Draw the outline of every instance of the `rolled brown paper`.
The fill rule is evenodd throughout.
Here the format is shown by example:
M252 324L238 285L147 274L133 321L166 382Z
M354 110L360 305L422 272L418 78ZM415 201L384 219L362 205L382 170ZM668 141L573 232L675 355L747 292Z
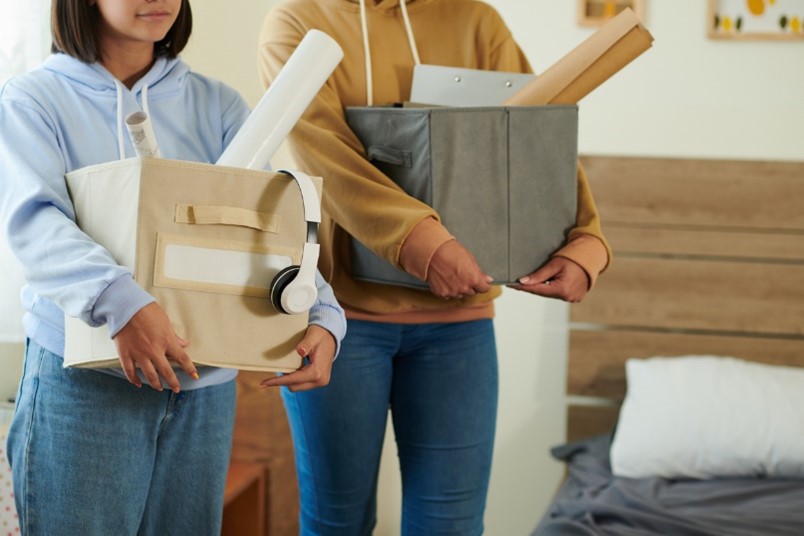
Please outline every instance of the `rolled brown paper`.
M626 8L561 59L507 100L503 105L516 106L555 104L575 104L581 99L653 45L653 37L630 8Z

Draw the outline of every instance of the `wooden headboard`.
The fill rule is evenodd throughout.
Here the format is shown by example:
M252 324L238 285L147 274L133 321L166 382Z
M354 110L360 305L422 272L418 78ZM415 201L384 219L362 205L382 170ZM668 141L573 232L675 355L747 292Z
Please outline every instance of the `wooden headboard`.
M765 363L804 366L804 162L780 162L586 156L581 158L601 215L604 231L614 250L614 263L583 302L572 306L568 374L568 441L611 431L626 390L624 362L629 358L702 354L731 356Z

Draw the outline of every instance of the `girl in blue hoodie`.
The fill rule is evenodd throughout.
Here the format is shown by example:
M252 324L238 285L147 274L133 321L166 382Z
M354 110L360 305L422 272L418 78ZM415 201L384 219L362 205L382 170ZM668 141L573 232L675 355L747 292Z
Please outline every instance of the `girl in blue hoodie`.
M220 532L223 493L230 453L235 405L235 370L195 366L163 310L106 251L78 228L64 178L67 171L136 155L125 131L122 118L136 110L150 115L163 157L214 163L251 112L233 88L194 73L177 57L189 38L192 22L189 0L54 0L52 4L53 55L37 70L9 81L0 91L0 208L11 248L21 263L27 283L22 293L27 339L24 370L8 442L18 513L23 534L179 534L212 535ZM319 298L310 313L310 326L298 350L309 356L309 365L278 380L300 391L326 384L334 355L346 328L342 312L329 287L317 273ZM106 324L119 352L121 369L101 371L63 368L65 313L94 326Z

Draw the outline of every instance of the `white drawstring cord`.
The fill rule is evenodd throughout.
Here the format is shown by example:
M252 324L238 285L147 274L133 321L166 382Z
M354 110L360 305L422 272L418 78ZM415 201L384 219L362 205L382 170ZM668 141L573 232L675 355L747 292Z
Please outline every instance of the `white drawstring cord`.
M119 157L122 161L125 157L125 150L123 134L123 99L122 86L121 82L115 80L117 96L117 127L118 147Z
M115 82L117 94L117 125L118 147L119 156L120 160L125 159L125 148L123 134L123 125L124 121L123 114L123 92L121 82L116 80ZM147 117L150 117L147 94L148 96L148 84L144 84L141 92L142 98L142 107Z
M147 98L149 86L146 82L143 86L141 93L142 97L142 107L144 112L150 117L150 115L148 107L148 100Z
M148 117L149 131L150 137L153 144L154 150L153 156L161 156L159 149L158 141L153 130L153 122L149 111L148 96L149 87L147 83L144 83L141 93L142 108L144 113Z
M370 50L368 34L365 0L360 0L360 6L361 26L363 41L366 82L367 105L370 106L373 104L373 96L372 73Z
M370 50L365 0L359 0L362 33L365 65L367 104L369 106L373 105L373 83L372 64ZM421 63L407 11L405 0L400 0L400 6L407 36L413 57L415 65L419 65Z
M406 7L406 0L400 0L400 5L405 26L415 65L419 65L421 63L419 55L412 30L412 27L408 15Z

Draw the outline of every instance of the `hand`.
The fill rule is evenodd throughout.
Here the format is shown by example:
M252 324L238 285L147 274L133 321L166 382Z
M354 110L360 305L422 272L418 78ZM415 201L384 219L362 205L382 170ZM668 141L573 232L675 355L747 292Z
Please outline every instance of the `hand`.
M547 264L536 271L519 279L517 284L508 285L508 287L546 297L559 299L569 302L580 302L588 292L590 283L588 275L578 264L564 257L552 257Z
M431 292L442 299L460 298L486 292L490 289L490 283L494 280L484 273L478 265L473 255L456 240L451 240L446 242L437 249L430 262L427 279Z
M113 339L117 347L121 365L129 382L138 387L143 386L136 372L138 366L153 389L163 391L160 375L172 391L179 393L180 384L169 361L175 361L191 377L198 379L197 370L184 349L189 343L175 334L166 313L155 301L139 310L117 334Z
M308 358L309 362L297 370L286 374L261 381L261 387L286 386L293 392L310 390L316 388L325 386L329 384L336 347L336 340L329 331L317 325L309 325L301 342L297 345L296 350L300 356Z

